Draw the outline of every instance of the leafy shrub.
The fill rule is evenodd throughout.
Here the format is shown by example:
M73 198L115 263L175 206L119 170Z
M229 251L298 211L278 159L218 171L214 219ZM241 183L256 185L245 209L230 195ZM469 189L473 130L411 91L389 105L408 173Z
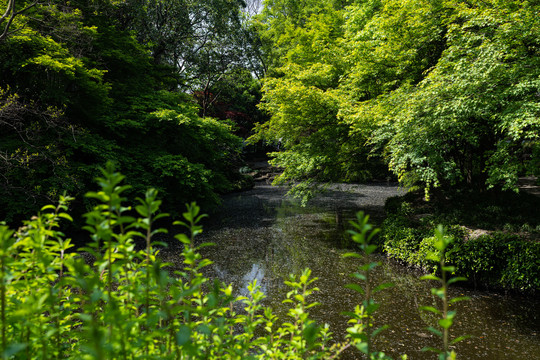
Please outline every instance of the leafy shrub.
M504 245L506 239L499 236L494 236L484 235L477 238L465 241L461 239L448 254L448 260L452 262L460 272L474 282L475 286L479 284L496 284L500 279L501 273L505 266L506 258L507 254Z
M489 235L484 235L474 239L457 243L449 253L448 260L456 265L456 271L466 276L476 284L486 284L500 287L524 290L536 290L540 288L539 278L540 274L540 243L523 240L515 235L504 234L499 232Z
M389 232L385 232L384 251L390 256L402 261L411 262L411 255L416 253L418 251L422 238L418 231L412 228L403 228L398 231Z
M495 202L469 193L459 195L464 201L449 200L450 204L443 199L438 199L438 203L429 205L411 206L414 194L389 199L385 206L388 216L382 227L382 250L390 256L413 266L431 270L432 268L427 258L432 249L434 238L430 235L439 223L446 224L446 234L454 239L448 250L447 261L456 268L456 272L468 278L473 285L528 291L537 291L540 287L540 243L524 239L517 235L497 231L490 234L468 239L466 227L454 223L467 224L472 221L474 225L488 224L490 229L499 221L505 231L526 231L534 234L535 228L522 220L531 218L531 210L537 200L505 193L501 194L502 200L497 198ZM412 220L419 217L419 211L427 211L422 206L435 213L425 215L418 221ZM503 200L512 205L510 211L502 206ZM502 222L506 217L512 224ZM472 205L472 209L465 209L465 205ZM442 209L446 203L447 208Z
M388 255L398 260L417 266L421 266L425 264L418 262L418 252L424 237L428 236L426 229L413 227L406 214L410 214L410 204L405 202L400 207L397 214L390 215L383 223L382 248Z
M536 242L518 241L513 241L506 244L508 256L505 270L500 281L505 285L509 287L525 290L540 289L540 243Z

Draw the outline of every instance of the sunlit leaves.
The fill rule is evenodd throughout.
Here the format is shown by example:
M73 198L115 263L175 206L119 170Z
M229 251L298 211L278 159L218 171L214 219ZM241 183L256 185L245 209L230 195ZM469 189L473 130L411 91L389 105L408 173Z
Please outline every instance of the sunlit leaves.
M355 163L356 159L371 153L374 160L383 155L391 170L405 186L423 186L429 199L429 188L456 185L462 186L514 188L519 174L537 172L539 139L538 68L538 9L533 2L474 1L469 4L446 1L386 1L364 1L338 10L326 3L319 5L325 10L313 15L310 2L303 11L287 2L272 2L265 11L269 23L277 26L264 33L273 39L280 62L265 89L264 104L273 119L258 130L263 137L283 140L286 154L275 154L275 162L285 169L284 178L300 180L304 177L323 179L325 173L312 164L323 164L341 179L349 180L348 173L356 173L366 162ZM318 150L305 151L314 142L307 136L315 131L328 138L331 146L318 146ZM319 101L292 95L299 92L308 94L314 90L323 90ZM328 118L292 111L305 106L321 114L328 114ZM318 23L326 16L333 17L334 31ZM332 98L334 102L332 113L326 112L324 106ZM282 17L282 13L294 14L289 21ZM290 96L278 96L288 89L292 90ZM340 158L347 155L349 166ZM325 130L330 127L337 130L333 133ZM319 47L323 38L324 48Z
M466 183L484 187L500 184L505 188L512 188L516 184L518 174L523 171L517 159L526 150L523 141L529 138L538 143L538 111L535 98L537 74L537 42L523 26L526 22L527 29L538 28L538 16L534 17L534 5L500 4L496 2L483 2L474 7L456 6L453 15L448 20L447 46L437 64L424 80L407 99L403 99L403 113L396 115L396 134L388 144L391 168L403 179L407 173L415 174L414 181L437 186L441 183L453 185ZM520 97L512 95L522 90Z
M306 1L301 5L288 1L273 1L268 3L258 20L268 23L268 27L262 30L262 35L274 43L274 67L264 81L262 107L271 115L271 119L263 125L256 128L257 134L254 138L281 142L282 152L273 153L273 164L284 169L283 174L277 179L278 183L296 183L294 193L308 197L312 194L310 188L314 183L309 180L328 181L338 181L344 179L351 181L367 178L369 172L362 168L365 162L366 152L357 149L362 146L366 138L349 137L349 126L341 121L338 116L342 94L336 91L345 76L346 62L341 44L345 11L342 5L331 1L318 2Z

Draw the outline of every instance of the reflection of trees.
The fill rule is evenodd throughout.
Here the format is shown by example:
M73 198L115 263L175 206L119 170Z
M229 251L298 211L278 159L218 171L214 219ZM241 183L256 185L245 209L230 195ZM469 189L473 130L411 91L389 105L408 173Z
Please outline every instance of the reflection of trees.
M233 282L235 287L241 294L245 294L245 289L248 283L256 279L258 284L261 285L263 292L267 293L268 289L274 288L277 283L282 283L282 279L276 279L271 266L273 250L271 248L271 237L268 231L263 227L259 228L238 228L232 229L228 228L214 231L206 235L211 241L218 245L203 249L203 256L211 259L215 262L209 270L212 272L209 276L216 277L225 282L229 283Z
M211 258L215 263L213 267L215 274L221 281L234 282L236 287L246 287L249 282L256 279L265 292L274 292L281 293L280 289L285 289L283 282L291 274L299 274L307 267L329 271L328 262L340 261L338 254L331 254L328 245L337 239L343 239L343 220L346 216L342 212L338 215L331 212L325 212L318 208L302 207L296 201L287 200L274 204L260 204L264 209L264 213L275 215L275 222L271 225L265 225L257 226L252 223L242 227L221 229L208 234L210 240L218 246L206 249L204 256ZM336 223L336 216L342 219ZM253 219L254 223L262 219ZM333 260L327 260L331 255Z

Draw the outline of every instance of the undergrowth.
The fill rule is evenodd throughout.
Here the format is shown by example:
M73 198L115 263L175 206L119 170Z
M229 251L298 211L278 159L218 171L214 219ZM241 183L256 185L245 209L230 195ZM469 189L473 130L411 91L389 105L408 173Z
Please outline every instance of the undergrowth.
M539 201L536 197L523 194L504 193L498 197L494 194L474 195L467 193L460 197L455 194L449 197L437 196L429 202L419 200L417 194L409 194L404 197L389 199L386 206L387 218L382 225L383 233L379 241L383 251L392 257L408 264L428 270L432 270L433 264L426 258L434 245L433 231L439 223L446 226L448 235L452 236L454 240L448 249L447 261L455 267L457 273L467 277L470 283L476 287L484 287L534 293L540 290L540 242L538 238L540 225L536 212ZM478 231L479 235L474 235L474 230Z

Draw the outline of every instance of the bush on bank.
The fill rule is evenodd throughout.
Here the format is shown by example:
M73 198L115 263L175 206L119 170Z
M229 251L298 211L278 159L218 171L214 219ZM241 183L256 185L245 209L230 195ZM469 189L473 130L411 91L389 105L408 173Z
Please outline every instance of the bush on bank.
M446 223L447 233L455 239L450 246L447 255L447 262L455 266L455 272L468 278L469 282L475 286L532 292L538 291L540 287L540 242L524 238L516 233L500 230L491 231L476 237L468 236L467 231L463 225L463 219L444 217L453 212L455 208L447 208L446 213L427 214L428 210L412 203L412 197L394 198L388 200L386 208L388 216L382 225L383 231L379 244L389 256L410 265L432 271L432 263L426 258L433 249L433 231L436 223ZM513 228L508 223L505 228Z

